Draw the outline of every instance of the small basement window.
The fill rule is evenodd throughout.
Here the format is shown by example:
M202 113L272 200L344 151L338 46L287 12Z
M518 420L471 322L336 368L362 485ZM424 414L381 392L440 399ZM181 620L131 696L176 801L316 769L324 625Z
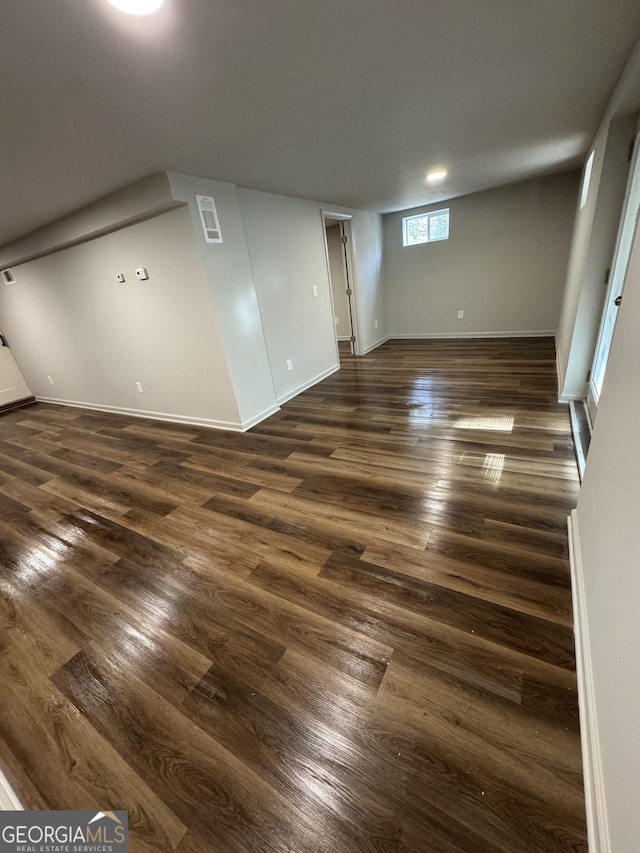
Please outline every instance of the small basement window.
M402 222L403 232L403 247L444 240L448 240L449 236L449 209L443 209L403 218Z

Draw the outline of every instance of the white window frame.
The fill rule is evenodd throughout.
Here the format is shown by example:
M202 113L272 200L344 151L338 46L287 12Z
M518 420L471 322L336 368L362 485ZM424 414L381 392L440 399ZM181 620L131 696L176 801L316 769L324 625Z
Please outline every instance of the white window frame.
M408 222L417 219L425 219L429 220L433 217L440 216L447 213L448 224L450 225L450 208L438 209L440 210L428 211L402 218L402 233L403 247L412 247L435 242L440 242L449 239L449 230L446 237L428 238L418 243L408 243ZM428 225L427 235L430 229Z

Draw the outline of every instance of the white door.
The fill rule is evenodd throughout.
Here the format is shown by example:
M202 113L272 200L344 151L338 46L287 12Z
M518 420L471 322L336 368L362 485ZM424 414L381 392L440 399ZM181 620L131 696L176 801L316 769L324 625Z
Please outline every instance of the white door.
M603 382L619 305L621 301L623 288L640 205L640 165L638 137L636 137L633 158L626 191L621 220L611 267L608 289L592 366L589 385L588 404L592 419L594 421Z
M326 235L329 263L330 280L337 336L338 340L350 341L352 335L348 295L347 294L348 286L342 239L342 231L340 222L333 223L329 222L326 227Z
M0 340L0 407L32 396L31 392L24 379L14 359L8 346L2 345Z
M334 320L339 319L339 328L336 327L336 346L339 358L338 340L349 340L352 355L359 354L357 336L357 311L353 257L351 251L351 215L323 211L322 215L325 246L332 297L332 310L334 314ZM336 233L330 235L331 225L337 225ZM341 289L340 295L335 292L336 288ZM337 274L331 275L334 270Z

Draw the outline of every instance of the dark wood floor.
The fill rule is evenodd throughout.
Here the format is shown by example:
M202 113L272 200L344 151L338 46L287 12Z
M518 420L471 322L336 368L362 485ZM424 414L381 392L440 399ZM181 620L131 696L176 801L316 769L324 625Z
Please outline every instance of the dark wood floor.
M343 356L341 371L285 405L281 412L243 436L41 404L0 417L0 762L27 807L128 809L133 850L226 853L521 853L586 850L566 527L579 488L566 407L556 404L554 347L551 339L389 342L360 360Z

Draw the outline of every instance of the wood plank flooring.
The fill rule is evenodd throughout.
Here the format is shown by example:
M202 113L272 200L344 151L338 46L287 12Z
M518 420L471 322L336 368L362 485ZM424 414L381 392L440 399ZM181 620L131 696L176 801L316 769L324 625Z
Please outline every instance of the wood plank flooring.
M587 851L565 519L577 499L578 483L567 408L556 403L555 357L552 339L388 342L362 359L343 355L341 371L287 403L277 415L242 435L41 404L0 416L0 763L27 808L128 809L132 853L539 853Z

